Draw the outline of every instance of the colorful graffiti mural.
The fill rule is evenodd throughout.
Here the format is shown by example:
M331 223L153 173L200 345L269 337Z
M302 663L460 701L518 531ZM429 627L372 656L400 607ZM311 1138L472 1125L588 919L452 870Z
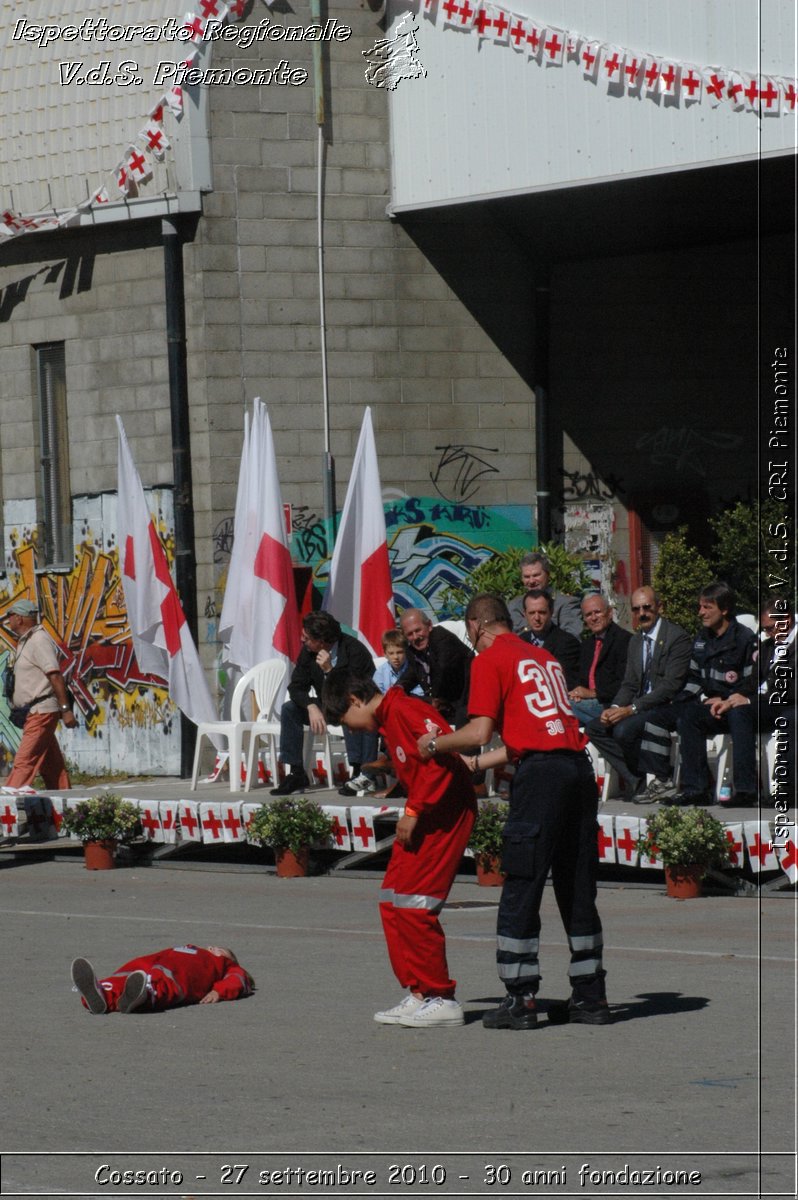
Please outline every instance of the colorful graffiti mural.
M73 499L74 565L69 571L39 572L36 567L36 532L32 502L8 502L5 507L5 581L0 583L0 620L17 598L35 598L40 607L41 621L58 646L62 672L73 696L80 726L72 732L61 728L59 736L65 755L84 771L124 770L133 773L179 773L180 763L180 725L163 682L139 670L130 638L115 546L116 495ZM172 494L165 488L148 493L168 554L172 543ZM12 759L21 734L9 721L7 701L0 699L0 741L5 760ZM0 623L0 667L4 672L15 641Z

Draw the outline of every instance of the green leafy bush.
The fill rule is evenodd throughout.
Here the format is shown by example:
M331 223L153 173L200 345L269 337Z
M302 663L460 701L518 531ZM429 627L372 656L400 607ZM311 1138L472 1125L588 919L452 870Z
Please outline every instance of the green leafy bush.
M662 806L648 821L645 834L638 840L637 846L640 853L660 861L666 866L681 866L696 865L704 868L727 865L730 857L729 844L723 824L702 807Z
M468 843L476 859L484 862L501 857L504 827L509 813L509 804L503 801L483 801L480 806Z
M520 562L529 549L514 547L497 554L478 567L461 586L444 589L441 598L441 615L461 618L472 595L484 592L499 596L507 602L521 593ZM580 596L591 587L591 579L582 559L557 543L547 543L531 548L546 555L551 565L549 586L553 590L570 595Z
M681 526L675 531L667 534L661 546L658 561L652 577L652 586L662 600L665 617L694 635L699 629L698 610L698 593L715 577L712 567L699 551L687 543L687 526Z
M333 820L322 811L318 804L304 797L295 798L285 797L264 805L254 814L247 827L247 837L252 843L268 846L278 853L287 849L296 854L309 846L327 844L333 834Z
M111 840L121 843L130 842L137 835L139 828L139 811L136 805L123 799L118 793L107 791L98 796L80 801L73 808L65 809L63 815L63 825L69 834L84 842Z
M795 558L790 549L794 546L794 529L786 511L789 506L769 500L762 504L740 502L710 518L709 523L715 539L711 555L712 576L725 581L735 590L738 611L758 615L762 599L766 597L771 575L779 581L774 590L793 594L795 586Z

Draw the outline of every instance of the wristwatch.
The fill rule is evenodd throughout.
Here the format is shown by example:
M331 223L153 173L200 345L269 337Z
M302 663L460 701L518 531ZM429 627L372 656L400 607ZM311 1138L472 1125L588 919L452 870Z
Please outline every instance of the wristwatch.
M631 711L633 715L636 715L638 711L637 705L633 702L630 706Z
M60 706L60 711L65 712L70 710L70 705L68 704L63 704L61 705Z
M427 749L431 755L435 755L437 748L437 740L433 736L427 744Z

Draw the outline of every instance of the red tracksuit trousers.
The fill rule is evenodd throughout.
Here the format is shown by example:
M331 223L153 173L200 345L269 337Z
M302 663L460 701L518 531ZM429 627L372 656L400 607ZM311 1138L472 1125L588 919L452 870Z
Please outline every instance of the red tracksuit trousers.
M452 998L457 984L449 975L444 932L438 917L450 890L467 844L476 812L470 807L457 806L457 812L445 802L421 813L410 848L395 842L380 894L380 912L391 965L401 986L424 995Z

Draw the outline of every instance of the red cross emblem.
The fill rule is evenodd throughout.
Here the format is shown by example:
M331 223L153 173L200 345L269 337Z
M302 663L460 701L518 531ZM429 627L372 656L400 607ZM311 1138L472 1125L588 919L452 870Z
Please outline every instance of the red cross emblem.
M492 23L496 29L496 38L503 38L505 32L509 27L509 23L507 20L503 11L499 9L499 14L498 18L494 19Z
M591 49L589 45L585 47L582 53L582 60L584 64L586 72L591 72L596 61L596 54Z
M201 15L206 20L211 17L219 17L219 11L218 0L200 0Z
M164 148L163 143L164 137L163 130L151 126L146 130L147 140L147 149L154 151L160 151Z
M628 828L623 831L623 836L616 838L616 845L618 850L624 852L625 861L629 862L632 861L637 849L637 840L632 835L631 830Z
M175 814L174 810L166 810L161 817L162 825L164 831L170 831L174 827L176 814Z
M374 838L373 830L369 826L364 817L361 814L357 826L353 826L353 835L361 841L364 849L368 849L370 840Z
M737 102L743 90L743 83L738 81L730 84L728 88L728 95L730 100Z
M145 836L150 839L154 839L155 833L159 831L161 827L160 823L157 818L153 816L152 811L147 807L140 818L140 822L145 833Z
M640 61L634 57L628 61L624 67L624 73L627 78L627 86L634 87L637 83L641 65Z
M538 28L533 26L527 35L526 40L530 47L532 55L537 55L540 45L540 34Z
M484 32L487 27L492 24L492 20L488 16L487 12L484 8L480 8L475 19L474 24L481 36L484 35Z
M757 100L760 94L756 78L752 77L749 82L743 93L752 107L755 106Z
M764 101L765 109L770 109L778 98L779 92L774 86L772 81L768 80L766 89L759 91L760 101Z
M794 839L784 844L784 848L786 852L779 862L784 872L789 874L792 869L798 867L798 842Z
M128 165L132 173L145 174L145 159L143 155L134 150L128 161Z
M151 112L149 115L153 121L159 124L163 122L164 111L163 104L159 103Z
M165 553L151 517L148 529L156 577L167 589L167 593L160 606L167 651L171 659L181 648L181 629L186 620L169 571Z
M559 41L556 31L554 32L549 40L544 43L544 49L549 57L553 60L558 57L563 48L563 43Z
M670 92L673 90L676 80L676 73L673 64L668 64L666 70L661 72L660 78L666 92Z
M475 10L469 5L468 0L464 0L464 2L460 8L460 21L461 25L466 25L470 22L474 15Z
M687 90L690 98L692 98L695 91L700 89L700 79L691 68L687 73L682 75L682 87Z
M460 9L459 0L446 0L446 2L443 6L443 9L446 14L448 19L452 20L455 14L459 14Z
M763 842L758 832L754 836L753 842L749 841L748 846L749 857L757 859L762 868L768 856L772 850L772 842Z
M239 839L241 830L240 820L236 812L232 807L228 807L226 816L223 822L224 827L230 831L235 839Z
M611 848L613 844L612 837L606 833L602 825L599 824L597 834L598 850L599 858L603 858L605 852Z
M192 21L185 22L184 27L186 30L190 31L189 36L191 41L198 41L203 39L205 23L200 16L194 16Z
M228 6L231 17L235 17L240 20L243 16L247 0L228 0Z
M739 864L742 853L743 845L742 840L736 841L731 830L727 827L724 833L729 844L730 860L731 865L735 866Z
M789 107L790 111L794 111L796 104L796 100L798 97L795 86L791 81L784 89L784 98L785 104Z
M202 819L202 826L203 830L211 831L212 840L218 840L222 827L222 823L213 811L209 810Z
M510 29L510 37L517 48L525 38L525 29L523 24L520 21Z
M7 802L0 817L0 823L4 827L6 836L10 836L12 831L17 823L17 815L16 810L12 810Z
M723 98L726 87L726 80L714 73L710 77L706 85L707 93L720 101Z
M612 57L605 58L604 65L604 69L611 80L615 72L619 70L621 65L619 56L617 52L614 52Z
M181 810L180 819L181 826L187 829L190 837L193 838L198 828L198 820L190 809Z
M658 63L652 60L645 72L645 77L648 89L650 90L654 88L659 77L660 72Z
M341 822L337 815L332 818L333 825L332 828L332 835L337 845L339 846L343 845L348 834L346 827Z

